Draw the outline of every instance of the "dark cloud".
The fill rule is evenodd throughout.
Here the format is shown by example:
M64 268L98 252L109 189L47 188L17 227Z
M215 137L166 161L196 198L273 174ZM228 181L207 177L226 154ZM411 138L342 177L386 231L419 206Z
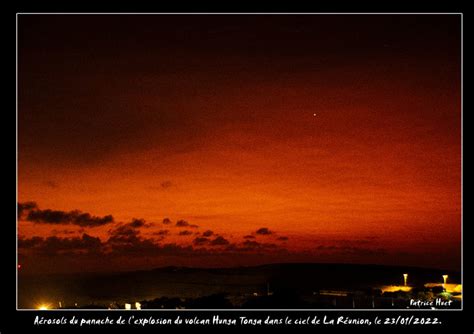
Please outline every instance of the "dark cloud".
M36 236L28 239L22 238L18 239L18 244L20 252L27 251L34 252L28 254L37 255L52 256L70 254L88 254L95 255L99 253L104 256L108 256L139 255L143 257L166 255L171 256L202 256L221 255L225 253L237 255L242 252L272 248L270 244L261 244L253 242L246 244L239 245L231 244L221 236L211 241L207 238L197 238L192 241L197 247L205 244L229 246L223 249L196 249L191 246L181 246L174 244L162 244L154 242L153 239L148 239L140 237L135 233L120 228L116 233L105 242L102 242L99 238L84 234L80 237L66 238L60 238L55 236L44 238Z
M255 236L251 235L246 235L242 238L247 239L255 239Z
M122 255L145 255L153 252L157 245L153 239L150 239L141 237L138 225L143 226L142 224L136 224L137 220L135 220L130 223L120 225L116 228L110 231L109 232L111 236L104 245L105 252L109 254ZM163 232L162 237L169 232ZM142 222L142 219L137 221Z
M139 228L147 226L147 225L144 219L134 219L129 223L123 224L123 223L108 231L110 235L109 242L116 243L133 243L137 241L140 233Z
M18 247L24 249L31 249L40 254L54 255L59 254L89 253L97 253L101 251L102 243L100 239L96 237L93 237L87 234L83 234L82 237L62 238L52 236L47 238L37 237L33 237L29 239L18 239Z
M24 212L31 211L29 210L37 209L38 207L36 202L33 202L29 201L31 202L18 203L18 217L21 218Z
M100 263L104 261L120 261L124 257L136 257L142 259L160 259L164 256L171 257L176 260L187 258L204 257L215 261L223 256L231 256L241 259L241 255L250 256L280 256L289 253L286 249L276 247L269 244L261 244L253 242L245 244L230 244L227 240L220 236L211 241L209 238L202 237L193 239L193 245L198 247L177 245L173 243L163 244L156 240L141 237L138 230L131 228L127 223L113 230L111 237L104 242L98 238L85 234L81 237L61 238L55 236L47 238L35 237L29 239L19 238L19 256L23 259L27 258L31 261L38 260L56 263L53 261L80 261L85 260ZM203 248L202 245L221 246L226 247Z
M286 261L293 261L297 262L308 261L316 262L323 256L335 256L344 255L357 256L368 252L368 250L352 250L349 254L338 251L331 246L323 247L319 250L314 247L312 251L292 252L285 248L271 243L261 243L250 240L246 243L233 243L218 247L210 247L210 240L195 240L192 245L178 245L174 243L162 243L156 240L144 238L136 235L129 238L127 242L117 242L113 240L102 241L98 238L84 234L82 237L68 238L48 237L50 238L34 237L28 239L22 238L18 239L19 247L19 256L26 269L34 264L39 264L43 269L45 265L50 264L66 272L71 271L82 271L86 268L95 268L101 270L115 270L119 264L128 261L144 263L156 266L161 266L165 263L188 266L191 259L199 259L200 263L212 264L217 266L221 265L223 258L235 260L235 265L259 264ZM370 251L370 256L385 255L376 249ZM81 268L74 267L76 263L81 263ZM335 257L328 257L329 260Z
M110 231L110 238L104 242L98 238L85 233L80 237L67 237L63 238L55 236L45 238L36 236L28 239L21 237L18 240L19 251L23 257L25 250L31 255L53 256L58 255L94 255L113 256L134 255L147 257L162 255L179 256L183 255L190 256L206 256L228 254L234 255L255 253L260 254L292 254L286 249L272 243L261 243L254 240L246 240L239 244L230 243L221 235L212 240L206 237L197 237L192 241L195 246L209 245L214 246L226 246L225 248L211 249L195 249L191 246L178 246L174 244L164 244L158 243L154 240L141 237L138 229L131 227L131 224L123 224ZM336 254L359 256L387 255L387 250L380 248L369 248L339 245L320 245L314 248L316 254ZM181 231L181 235L188 235L190 231ZM163 230L162 234L168 234L167 230Z
M261 235L269 235L273 233L273 232L268 229L269 228L263 227L259 229L254 233Z
M103 225L114 222L112 215L108 215L103 217L92 216L88 213L83 213L77 210L68 212L60 211L48 210L38 210L30 211L26 220L37 223L56 224L72 224L84 227L94 227Z
M281 236L277 238L277 240L282 241L287 241L289 238L285 236Z
M95 227L100 226L114 222L113 216L109 215L101 217L93 216L88 213L84 213L78 210L70 211L68 212L64 211L45 209L47 210L39 210L35 202L29 202L27 203L19 204L19 214L28 211L28 213L25 219L28 221L35 223L48 224L68 224L77 225L83 227Z
M184 231L180 231L178 235L181 236L185 236L193 234L192 232L187 230L182 230Z
M222 236L218 236L209 243L213 246L224 245L228 245L229 243L229 241L223 237Z
M152 233L154 234L152 235L164 236L169 234L169 230L160 230Z
M168 218L164 218L162 222L163 224L167 225L172 223L170 219Z
M26 249L33 248L40 244L44 241L44 238L36 236L34 236L34 237L26 239L27 238L19 238L18 241L18 248L24 248Z
M189 224L187 221L183 220L178 220L176 224L175 225L175 226L180 227L198 228L199 228L199 226L194 224Z
M188 227L189 225L189 223L187 221L183 220L178 220L176 224L174 224L178 227Z
M211 230L208 230L204 232L201 234L205 237L209 237L213 235L215 233Z
M80 238L59 238L54 236L46 238L38 237L33 237L29 239L20 238L18 246L22 256L28 256L23 252L27 251L29 257L36 255L41 256L50 257L64 255L90 255L95 256L98 254L110 258L126 256L136 256L145 257L166 255L169 256L181 256L206 255L206 252L193 249L192 246L179 246L175 244L160 244L156 243L151 239L140 238L135 235L126 240L119 240L112 238L104 242L97 238L85 234Z
M260 246L260 243L256 242L258 241L253 241L247 240L246 241L242 243L245 247L247 247L256 248Z
M193 244L198 245L204 245L208 243L209 243L209 238L203 237L198 237L193 240Z
M112 230L109 230L110 238L109 237L109 242L123 243L128 243L133 242L138 239L138 235L140 234L140 231L134 228L128 224L124 224L119 226Z
M134 228L137 228L145 226L145 220L143 219L133 219L131 223L129 223L129 227L130 226Z

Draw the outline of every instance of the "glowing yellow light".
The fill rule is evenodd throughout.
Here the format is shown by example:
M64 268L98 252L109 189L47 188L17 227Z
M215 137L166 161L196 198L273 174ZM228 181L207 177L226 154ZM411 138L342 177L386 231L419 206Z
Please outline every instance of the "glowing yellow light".
M40 310L49 310L49 305L45 304L41 304L39 305L38 305L37 309Z
M448 283L447 282L448 275L443 275L442 278L443 276L444 284Z
M441 286L445 288L446 292L453 293L461 293L462 291L462 286L461 284L451 283L441 284L443 283L426 283L424 286L428 288L438 287Z
M412 287L406 286L395 286L392 285L388 286L382 286L381 288L382 292L396 292L400 291L404 292L408 292L412 290Z
M404 280L404 284L406 287L407 283L407 280L408 274L404 273L406 274L403 274Z
M141 310L141 305L138 301L137 303L136 301L135 306L137 310Z

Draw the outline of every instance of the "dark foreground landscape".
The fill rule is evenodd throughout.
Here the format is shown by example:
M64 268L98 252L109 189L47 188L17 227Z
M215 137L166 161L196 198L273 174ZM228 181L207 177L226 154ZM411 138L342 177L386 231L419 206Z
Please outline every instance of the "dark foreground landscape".
M146 271L92 274L30 275L20 273L18 277L18 308L23 309L69 309L73 308L92 309L230 309L234 308L257 309L331 309L414 308L460 308L462 296L461 276L459 272L431 269L370 265L336 264L304 264L274 264L251 267L221 268L201 268L167 267ZM445 284L443 275L447 275ZM406 283L403 277L407 274Z

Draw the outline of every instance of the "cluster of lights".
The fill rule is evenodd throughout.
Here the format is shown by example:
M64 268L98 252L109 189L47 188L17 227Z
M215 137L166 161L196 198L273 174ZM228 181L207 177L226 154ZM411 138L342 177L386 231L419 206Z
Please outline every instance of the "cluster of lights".
M125 309L127 310L131 310L132 308L132 304L128 303L125 303ZM135 307L137 310L141 310L141 304L138 302L135 303Z
M37 305L36 309L39 310L50 310L52 305L43 303L38 305ZM125 309L127 310L131 310L132 308L132 304L128 303L125 303ZM141 310L141 303L137 302L135 302L135 307L137 310ZM62 306L60 301L59 303L60 307ZM75 304L76 306L77 308L77 304Z
M39 310L48 310L50 309L50 305L46 304L41 304L37 306L38 311ZM404 285L407 286L408 273L404 273L403 276L404 281ZM135 303L135 307L137 310L141 310L141 304L138 302ZM125 309L130 310L131 310L132 306L131 304L127 303L125 303ZM447 283L448 275L442 275L444 284L446 284ZM22 267L20 266L22 265L18 265L18 268Z
M406 272L404 275L403 273L404 282L405 287L407 285L407 281L408 275ZM444 284L446 284L447 283L448 275L444 274L446 275L442 275Z

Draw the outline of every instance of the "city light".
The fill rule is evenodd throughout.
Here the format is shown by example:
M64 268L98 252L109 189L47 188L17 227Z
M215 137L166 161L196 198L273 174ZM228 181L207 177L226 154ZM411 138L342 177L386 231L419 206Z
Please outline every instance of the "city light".
M137 303L136 301L135 306L137 310L141 310L141 305L138 301Z
M403 274L404 280L404 284L406 287L407 283L407 280L408 274L404 273L406 274Z
M125 309L127 310L131 310L131 304L127 303L125 303Z
M41 304L37 306L37 309L40 310L49 310L50 308L50 306L46 304Z
M443 276L444 284L448 283L447 282L448 275L443 275L442 278Z
M412 290L412 287L406 286L388 285L386 286L382 286L381 289L383 293L388 292L397 292L399 291L408 292Z

